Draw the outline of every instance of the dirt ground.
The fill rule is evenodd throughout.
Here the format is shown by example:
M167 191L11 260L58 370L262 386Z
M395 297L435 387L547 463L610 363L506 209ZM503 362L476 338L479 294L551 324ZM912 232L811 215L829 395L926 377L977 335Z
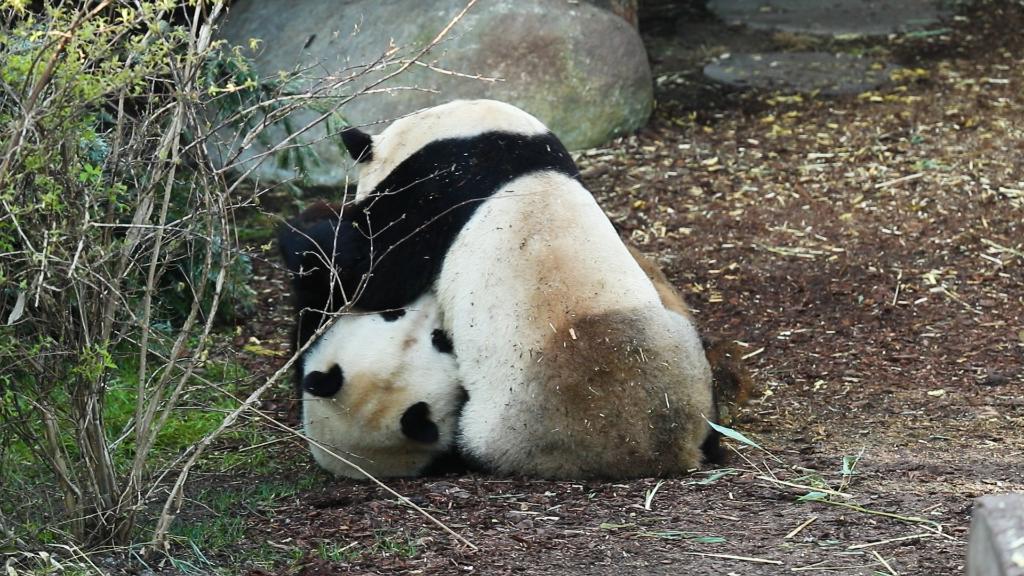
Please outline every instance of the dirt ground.
M657 109L647 129L580 157L584 180L625 236L658 259L694 308L704 332L742 341L760 389L736 426L764 450L735 443L732 467L659 482L648 479L625 483L551 482L477 475L389 482L393 488L426 509L478 549L463 545L374 485L331 479L268 512L246 516L244 547L264 544L305 555L289 565L247 566L251 574L645 574L742 575L787 573L938 575L963 573L972 497L1024 488L1024 6L1012 2L984 3L968 9L942 33L852 45L909 66L893 87L838 101L778 94L733 94L701 83L692 65L717 48L715 36L696 34L654 64L660 80ZM283 277L270 247L258 280L270 320L246 325L240 338L258 337L264 346L286 348L288 312ZM653 2L646 15L649 44L660 43L677 31ZM282 447L305 465L295 476L321 475L295 447ZM287 391L265 406L285 411ZM709 18L698 10L679 21ZM756 42L795 42L765 35Z

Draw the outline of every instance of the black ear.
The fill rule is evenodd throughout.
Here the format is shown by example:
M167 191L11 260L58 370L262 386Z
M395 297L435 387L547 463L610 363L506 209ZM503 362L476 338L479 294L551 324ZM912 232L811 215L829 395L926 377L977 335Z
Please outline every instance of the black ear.
M418 402L407 409L401 418L400 422L402 433L407 437L415 441L427 444L437 442L439 438L439 432L435 423L430 420L430 412L429 405L425 402Z
M318 397L333 397L342 387L344 380L343 373L339 365L335 365L327 372L312 371L304 376L302 383L302 388L307 392Z
M372 137L368 134L356 128L348 128L341 132L342 140L351 157L357 162L361 163L370 161L372 158Z

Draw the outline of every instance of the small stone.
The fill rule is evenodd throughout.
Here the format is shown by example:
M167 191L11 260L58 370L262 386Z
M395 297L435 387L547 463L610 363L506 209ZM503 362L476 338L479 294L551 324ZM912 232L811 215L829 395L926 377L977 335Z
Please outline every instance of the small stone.
M533 519L527 518L515 524L515 528L521 530L532 530L534 527Z
M832 54L820 52L770 52L758 54L735 54L718 60L704 67L704 74L711 80L740 89L752 88L766 90L787 90L806 93L816 92L828 96L855 94L876 89L890 82L890 74L900 68L894 65L866 58L855 57L844 53Z
M452 484L447 482L437 482L432 484L429 488L431 492L439 494L445 494L452 489L456 487Z
M939 23L944 18L951 16L952 3L932 0L770 0L710 0L707 7L729 25L743 25L754 29L783 31L789 33L839 37L876 36L919 30Z
M975 502L971 520L967 560L967 576L1024 576L1024 494L997 494L980 497Z
M990 373L979 383L984 386L1001 386L1010 383L1011 379L1010 375L999 373Z

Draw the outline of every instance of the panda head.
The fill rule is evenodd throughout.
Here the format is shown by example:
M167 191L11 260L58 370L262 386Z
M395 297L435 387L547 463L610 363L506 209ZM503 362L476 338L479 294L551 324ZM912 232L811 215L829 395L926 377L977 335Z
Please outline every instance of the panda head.
M431 142L470 138L489 132L502 132L528 137L549 134L548 128L534 116L512 105L498 101L482 100L458 100L418 111L395 121L378 135L371 136L355 128L350 128L342 132L343 143L351 156L359 166L359 176L356 201L364 200L377 185L400 165Z
M465 392L460 385L451 343L442 329L437 301L429 292L405 309L380 313L351 313L338 318L331 328L312 344L303 358L303 424L315 459L323 467L336 475L361 479L363 475L328 452L324 447L378 477L418 475L437 459L449 455L453 448L459 410L465 399Z

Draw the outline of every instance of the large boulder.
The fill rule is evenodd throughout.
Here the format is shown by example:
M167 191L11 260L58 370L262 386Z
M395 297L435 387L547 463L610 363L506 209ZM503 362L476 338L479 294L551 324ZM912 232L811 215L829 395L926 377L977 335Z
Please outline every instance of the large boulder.
M491 98L510 102L539 117L572 149L592 147L642 126L650 114L653 99L651 75L643 45L636 31L623 18L585 3L572 4L563 0L490 0L474 5L447 37L423 59L432 67L415 66L374 89L378 92L359 96L340 109L345 121L373 133L380 127L369 124L386 121L418 109L459 98ZM219 33L221 38L234 45L247 46L253 37L263 41L252 57L257 73L264 78L306 67L308 76L351 75L397 46L390 59L415 55L466 6L466 0L435 0L415 3L404 0L301 0L237 0ZM283 181L299 178L304 185L334 186L344 182L348 163L336 136L337 126L317 125L296 140L312 147L305 156L292 153L265 160L265 150L319 115L312 109L293 114L285 127L280 122L241 154L243 159L264 159L253 175L264 180ZM381 78L399 67L394 65L365 74L344 88L346 95ZM470 76L496 77L503 80L492 82L437 71L440 69ZM225 155L238 148L239 137L229 137ZM380 88L404 88L381 93Z

